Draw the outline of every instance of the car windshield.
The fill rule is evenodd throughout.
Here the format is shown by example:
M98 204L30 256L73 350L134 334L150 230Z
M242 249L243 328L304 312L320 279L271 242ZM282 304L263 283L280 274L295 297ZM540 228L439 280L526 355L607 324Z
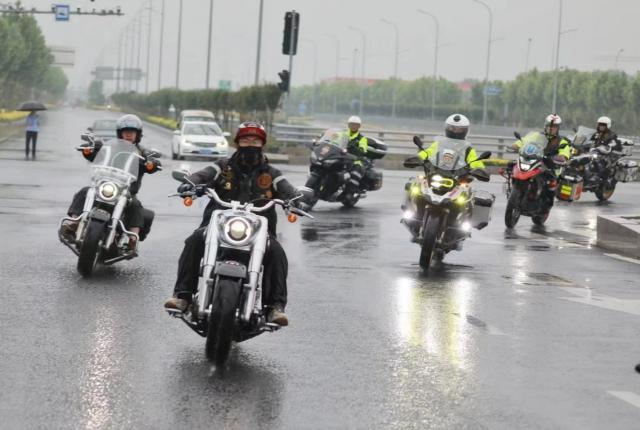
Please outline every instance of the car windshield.
M118 139L113 139L104 143L93 162L93 171L94 179L103 179L107 178L121 182L133 182L137 180L139 168L139 153L137 147L133 144L127 141Z
M214 123L209 123L205 124L185 124L183 131L183 135L189 135L212 136L222 136L222 132L218 125Z
M442 136L436 136L433 141L438 143L437 151L435 151L430 155L428 160L431 164L439 169L449 171L455 171L464 167L467 165L466 158L467 149L471 146L468 141L459 139L453 139Z
M318 140L318 142L327 143L334 145L340 148L346 149L349 141L348 132L343 129L327 129L323 134Z
M113 131L115 134L116 128L116 121L114 120L96 120L93 124L93 129L96 130L106 130Z
M190 121L197 122L213 122L214 120L212 117L208 116L194 116L191 115L183 117L182 122L186 122Z
M547 145L548 141L545 135L539 132L530 132L522 138L522 144L519 151L520 155L529 158L542 158L544 155L544 151Z

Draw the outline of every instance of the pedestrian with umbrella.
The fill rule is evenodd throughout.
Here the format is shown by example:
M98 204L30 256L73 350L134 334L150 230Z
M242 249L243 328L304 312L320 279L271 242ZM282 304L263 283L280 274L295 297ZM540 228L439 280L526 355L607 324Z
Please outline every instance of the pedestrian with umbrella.
M41 102L24 102L19 109L21 111L28 111L30 112L26 119L25 156L27 160L29 157L30 143L31 145L32 160L36 158L36 147L39 130L39 116L37 111L46 110L46 108Z

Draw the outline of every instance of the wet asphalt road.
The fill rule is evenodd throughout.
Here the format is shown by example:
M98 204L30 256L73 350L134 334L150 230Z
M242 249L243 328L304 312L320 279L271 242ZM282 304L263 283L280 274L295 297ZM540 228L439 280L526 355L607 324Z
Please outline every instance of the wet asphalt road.
M632 370L640 358L640 313L639 264L614 259L592 246L597 213L638 213L639 184L620 185L610 204L598 206L592 193L572 206L557 204L545 230L532 231L530 219L522 219L514 232L506 232L502 220L505 203L500 179L478 187L498 194L493 222L466 242L464 251L448 254L443 265L425 278L416 265L419 250L399 223L401 195L407 172L386 172L384 187L350 211L320 203L315 220L289 224L281 217L278 230L290 260L288 328L235 346L226 372L214 371L204 357L204 340L164 313L161 305L171 292L182 241L199 223L204 200L187 209L179 200L166 197L178 184L170 178L170 169L182 163L163 159L165 171L145 178L140 200L157 214L153 230L137 259L98 270L93 279L81 279L76 272L74 255L57 240L56 227L75 190L89 182L88 166L73 149L83 128L106 113L71 110L48 113L40 136L38 161L24 161L20 138L0 144L0 264L4 303L0 318L0 406L1 428L291 428L594 428L637 429L640 422L640 376ZM145 133L148 144L168 153L169 133L149 126ZM293 183L302 184L306 174L305 167L283 166ZM195 169L207 163L198 161L189 163Z

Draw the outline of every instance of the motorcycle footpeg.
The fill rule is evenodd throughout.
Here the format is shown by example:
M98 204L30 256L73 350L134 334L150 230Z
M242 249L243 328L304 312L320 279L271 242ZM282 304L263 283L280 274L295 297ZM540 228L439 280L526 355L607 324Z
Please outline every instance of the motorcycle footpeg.
M279 330L279 329L283 327L275 323L267 323L269 322L265 323L265 326L268 330L273 331Z
M183 318L184 316L184 312L178 309L169 309L165 308L165 311L171 316L177 318Z

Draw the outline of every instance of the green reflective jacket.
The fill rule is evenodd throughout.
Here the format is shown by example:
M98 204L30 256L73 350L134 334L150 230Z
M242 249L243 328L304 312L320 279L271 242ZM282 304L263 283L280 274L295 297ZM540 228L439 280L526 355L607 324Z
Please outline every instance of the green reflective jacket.
M478 155L473 147L468 147L466 155L466 161L472 169L484 169L485 165L483 161L478 159ZM439 141L434 141L427 149L423 150L418 153L419 158L424 161L430 157L438 151Z

